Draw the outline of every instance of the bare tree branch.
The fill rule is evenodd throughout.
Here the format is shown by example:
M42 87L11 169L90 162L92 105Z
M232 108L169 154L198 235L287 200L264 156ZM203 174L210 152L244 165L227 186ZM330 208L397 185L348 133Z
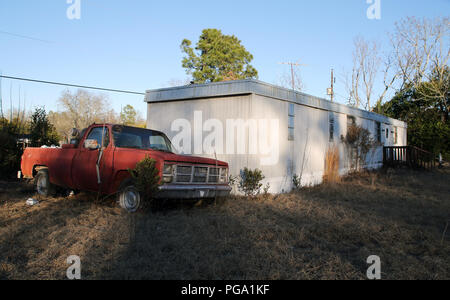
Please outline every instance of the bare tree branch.
M402 76L402 81L401 88L408 86L413 87L420 100L436 101L441 108L444 121L448 118L449 107L448 98L449 90L448 75L450 52L450 18L444 17L433 19L429 19L425 18L421 19L410 17L396 24L395 31L391 39L392 44L396 58L396 66Z
M379 70L380 64L379 45L375 42L369 42L358 36L354 41L353 66L350 81L347 76L346 85L349 96L349 103L358 108L362 105L366 110L371 110L372 106L372 98L374 91L375 80Z
M304 84L302 79L301 76L299 67L294 66L293 72L294 78L294 80L295 90L301 92L304 88ZM286 71L280 76L279 81L279 85L286 88L292 89L292 75L290 71L288 72Z

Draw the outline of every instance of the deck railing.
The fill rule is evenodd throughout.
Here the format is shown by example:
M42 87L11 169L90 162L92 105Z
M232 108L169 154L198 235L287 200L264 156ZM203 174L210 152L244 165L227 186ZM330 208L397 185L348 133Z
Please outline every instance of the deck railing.
M435 158L432 153L413 146L406 146L404 147L384 147L383 156L383 162L385 166L395 167L404 165L413 168L418 169L420 168L432 170L436 165Z

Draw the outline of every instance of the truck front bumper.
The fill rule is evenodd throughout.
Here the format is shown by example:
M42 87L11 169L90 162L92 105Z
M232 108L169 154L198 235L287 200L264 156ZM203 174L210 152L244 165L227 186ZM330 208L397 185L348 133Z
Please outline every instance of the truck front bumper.
M232 188L226 185L216 185L218 186L210 185L164 185L159 188L159 192L156 197L160 199L181 199L179 200L187 199L185 200L194 199L203 199L219 197L224 197L228 196L231 192Z

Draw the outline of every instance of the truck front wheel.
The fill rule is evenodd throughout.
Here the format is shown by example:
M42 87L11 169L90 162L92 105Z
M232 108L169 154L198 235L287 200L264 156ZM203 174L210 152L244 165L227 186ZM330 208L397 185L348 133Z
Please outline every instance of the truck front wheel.
M53 196L55 193L55 189L54 185L50 183L48 170L46 169L41 169L37 174L35 178L36 190L39 195L46 197Z
M140 193L134 185L129 181L128 181L121 185L119 196L119 203L121 207L127 211L127 212L132 213L136 212L141 206L141 197Z

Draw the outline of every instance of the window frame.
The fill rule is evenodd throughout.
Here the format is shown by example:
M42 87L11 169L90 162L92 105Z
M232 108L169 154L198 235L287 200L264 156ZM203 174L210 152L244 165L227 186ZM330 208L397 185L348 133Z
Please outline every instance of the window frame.
M288 141L294 141L295 139L295 104L293 103L289 103L288 106Z
M375 123L375 127L377 140L380 144L382 141L382 131L381 133L382 129L381 122L376 121Z
M112 133L110 137L114 143L114 147L121 149L127 149L148 150L152 150L156 151L169 152L174 154L178 154L170 139L164 133L159 131L141 128L137 128L129 126L118 125L114 125L111 129ZM154 136L160 136L164 139L167 149L160 149L144 148L126 147L123 145L117 143L116 139L120 137L121 134L135 136L142 138L140 131L145 132L149 132L152 134L147 133L149 137ZM122 132L124 129L129 131L124 133ZM150 139L149 140L149 146L151 146Z
M101 149L102 145L104 149L108 148L111 144L111 135L109 131L109 127L107 126L96 126L98 127L93 127L88 133L85 140L92 140L91 135L94 131L100 129L102 132L103 141L108 143L105 145L102 144L104 143L99 143L99 149ZM83 149L87 149L83 143L82 147ZM105 135L103 137L103 133L104 131Z
M333 113L331 111L329 114L329 142L334 142L335 138L334 139L335 131L335 117Z
M351 115L347 115L347 128L353 125L354 125L358 124L356 122L356 117L355 117ZM352 121L350 125L349 120L353 120Z
M394 145L397 145L398 143L398 127L394 126Z

